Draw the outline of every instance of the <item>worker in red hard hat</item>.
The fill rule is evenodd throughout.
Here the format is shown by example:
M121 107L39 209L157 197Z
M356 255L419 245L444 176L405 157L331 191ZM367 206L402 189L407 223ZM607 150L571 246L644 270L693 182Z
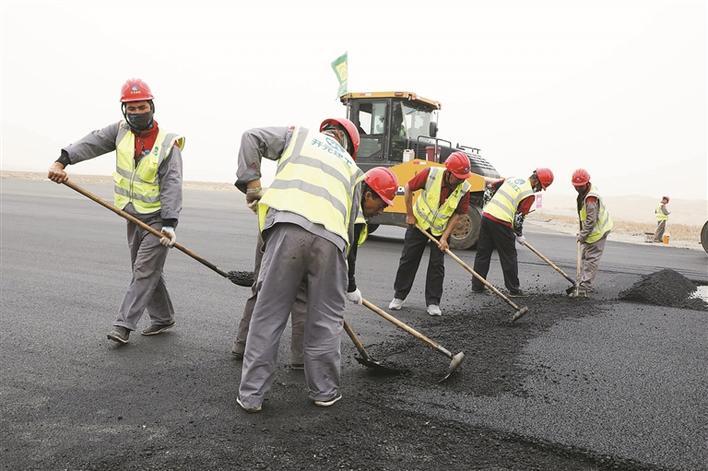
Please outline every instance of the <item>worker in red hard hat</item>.
M243 353L243 364L237 404L248 412L258 412L272 383L279 340L292 310L293 325L299 322L303 325L301 348L303 365L310 397L316 406L328 407L340 400L340 339L346 297L347 255L362 237L355 237L357 223L382 211L395 196L396 180L386 182L379 171L364 175L354 161L360 140L357 129L348 119L324 119L318 131L300 127L264 128L247 130L242 136L236 186L246 194L246 203L257 211L263 250L258 276L253 291L251 312L244 311L244 319L250 314ZM278 162L275 179L265 192L260 184L262 156ZM234 350L238 347L240 332Z
M418 173L406 184L404 191L407 214L406 219L408 226L405 235L403 248L394 284L394 296L388 307L393 310L400 310L411 289L425 248L430 241L416 226L426 231L439 241L440 247L430 245L430 257L426 276L425 299L428 314L432 316L442 316L440 305L443 292L444 270L444 252L449 246L448 240L462 216L467 214L470 202L470 183L466 181L471 175L471 163L468 154L462 151L456 151L448 156L444 167L428 167ZM422 190L414 205L413 193Z
M353 240L357 240L357 244L352 244L347 257L348 279L347 298L354 303L361 304L363 298L356 285L355 272L356 259L358 246L363 244L368 235L365 213L371 216L379 213L381 209L392 204L398 188L398 182L394 173L386 167L376 167L365 173L362 185L362 210L355 221ZM291 347L290 368L296 370L304 370L303 349L304 323L307 309L307 296L306 289L299 289L291 310ZM252 288L252 294L247 301L238 328L238 332L232 346L231 352L235 359L239 361L243 359L250 322L258 294L255 284ZM264 248L263 239L259 236L256 249L254 277L258 277Z
M669 200L669 196L663 196L661 200L655 210L655 215L657 222L657 227L653 238L654 242L662 242L668 219L670 212L667 207Z
M92 132L78 141L61 149L61 156L49 167L48 178L58 183L68 181L66 167L116 150L116 168L114 174L114 204L162 233L162 238L157 238L131 222L127 224L133 274L132 279L108 338L120 344L128 344L130 332L136 329L140 319L147 308L152 324L141 332L147 336L158 335L175 324L174 309L162 275L169 247L175 246L176 238L175 231L182 205L182 151L184 147L184 137L166 132L154 119L154 97L148 85L140 79L130 79L122 86L120 101L124 120Z
M552 184L554 177L552 171L547 168L537 168L527 179L514 177L508 178L497 183L497 189L489 202L484 206L474 266L474 270L484 278L487 277L492 253L495 249L498 254L503 273L505 286L510 296L523 296L518 276L518 264L515 240L521 243L525 241L523 234L523 224L525 217L530 211L535 200L535 193L546 189ZM484 286L478 279L474 278L472 284L472 290L479 293L484 292Z
M581 278L577 281L579 288L570 292L570 296L586 297L594 291L593 284L601 257L604 251L606 240L613 227L613 221L595 185L591 183L589 171L581 168L574 171L571 178L571 182L578 194L576 203L579 219L580 230L577 235L577 242L580 246L581 254Z

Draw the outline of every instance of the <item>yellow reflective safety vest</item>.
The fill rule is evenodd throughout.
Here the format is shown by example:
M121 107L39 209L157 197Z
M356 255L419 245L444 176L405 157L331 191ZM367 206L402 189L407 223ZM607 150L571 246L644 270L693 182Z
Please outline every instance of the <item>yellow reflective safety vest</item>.
M147 214L160 210L160 189L158 179L158 170L161 163L168 157L173 145L177 145L181 151L184 147L184 137L174 134L167 133L160 129L150 153L142 157L136 167L134 155L135 136L126 123L122 121L116 139L116 168L114 174L114 205L123 210L130 202L138 213Z
M661 203L659 203L659 204L655 210L655 215L658 222L667 221L668 219L668 215L663 212Z
M413 212L419 226L427 231L429 228L431 233L436 236L442 235L446 227L449 220L454 213L462 197L470 190L471 186L466 180L459 184L449 195L440 207L440 197L443 181L445 169L442 167L431 167L422 193L417 199L414 205Z
M598 219L592 231L585 240L585 243L591 244L599 240L613 228L613 222L608 211L607 210L602 199L597 192L595 186L591 184L591 188L585 196L583 200L583 204L579 212L580 222L581 227L587 216L586 205L587 197L592 196L598 199L599 205Z
M279 159L274 181L265 192L258 205L259 227L263 229L268 208L295 213L314 223L322 225L327 230L341 237L349 245L348 229L352 217L357 217L351 212L353 193L356 187L363 178L363 174L351 157L336 140L322 133L300 127L294 129L289 143Z
M500 221L508 222L513 228L514 222L514 218L519 204L526 198L535 194L530 182L528 179L510 177L504 182L484 208L484 211Z
M360 246L365 242L368 236L368 225L364 216L362 208L360 208L355 221L355 225L359 225L359 224L363 225L361 232L357 241L357 245ZM362 203L363 205L363 200Z

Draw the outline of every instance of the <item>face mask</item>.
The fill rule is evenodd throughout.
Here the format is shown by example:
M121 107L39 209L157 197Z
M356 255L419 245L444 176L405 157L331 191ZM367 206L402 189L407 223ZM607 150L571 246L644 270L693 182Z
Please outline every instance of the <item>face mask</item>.
M130 113L126 114L126 119L131 128L138 131L144 131L148 129L152 126L153 120L153 111L148 112L139 114L132 114Z

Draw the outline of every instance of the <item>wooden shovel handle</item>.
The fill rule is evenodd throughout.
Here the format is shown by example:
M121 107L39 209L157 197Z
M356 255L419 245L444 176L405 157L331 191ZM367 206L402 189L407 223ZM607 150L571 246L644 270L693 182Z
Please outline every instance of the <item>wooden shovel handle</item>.
M367 300L363 299L362 304L366 307L393 324L427 344L434 349L439 351L450 358L453 356L450 351L446 349L436 342L416 330Z
M559 267L552 261L532 246L526 241L522 243L525 246L555 270L559 273L567 280L571 283L575 285L575 281L570 277Z
M467 264L448 249L445 250L446 255L447 254L462 266L467 271L498 296L500 297L516 310L519 311L520 307L497 289L483 277L477 273ZM440 243L431 235L420 227L416 225L417 228L433 242L440 248Z
M111 204L107 203L96 195L86 190L67 179L63 184L97 203L121 217L135 224L159 238L163 238L163 234L137 218ZM201 263L225 278L229 278L228 274L190 250L179 244L175 243L174 247L197 261Z

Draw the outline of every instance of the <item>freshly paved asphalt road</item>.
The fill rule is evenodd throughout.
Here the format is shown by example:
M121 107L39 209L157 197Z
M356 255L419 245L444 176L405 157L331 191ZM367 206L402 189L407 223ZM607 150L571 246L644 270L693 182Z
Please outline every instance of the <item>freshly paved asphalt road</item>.
M338 405L322 414L305 404L293 373L279 371L269 408L283 411L283 418L243 414L234 406L240 368L229 357L230 344L249 289L237 287L175 250L169 256L166 269L168 287L178 312L177 325L171 333L150 339L134 333L129 346L117 348L105 339L130 277L124 221L65 187L50 183L0 179L0 304L2 327L0 334L0 466L4 469L112 468L127 463L126 467L179 468L196 455L206 467L221 468L233 456L255 452L243 449L247 434L249 442L304 416L310 422L337 419ZM499 445L513 451L513 442L534 448L519 464L476 462L471 451L466 468L543 468L543 460L559 451L580 469L595 469L626 461L639 468L708 469L708 393L707 312L656 307L616 301L617 295L645 274L667 267L708 284L707 257L702 251L609 242L599 273L600 302L578 303L575 315L554 317L553 306L540 305L514 327L527 333L520 350L498 358L524 373L513 391L494 391L494 377L484 376L492 390L479 395L465 384L399 383L376 399L376 408L414 416L421 427L409 435L427 434L423 424L442 420L480 429L479 436L501 434L508 440ZM177 241L226 270L252 268L256 223L236 190L229 192L187 191ZM506 316L509 308L492 298L470 295L468 275L448 259L442 319L434 320L424 315L424 261L405 309L396 315L419 328L434 330L454 318L447 313L486 313L489 308ZM359 285L368 300L385 307L392 296L392 282L401 248L396 237L374 237L361 249L357 265ZM520 247L520 277L527 292L561 293L568 283L529 252ZM387 345L404 336L360 307L351 307L348 312L367 345ZM572 237L529 232L528 240L573 275L576 249ZM345 400L356 401L354 390L377 387L379 383L359 374L354 361L343 363ZM235 437L206 433L218 421L232 425ZM489 281L502 285L498 261L493 259ZM288 331L281 342L281 363L288 363ZM109 200L110 187L86 185ZM394 236L401 231L382 227L376 235ZM470 354L458 375L463 378L474 359ZM472 265L475 252L457 253ZM532 327L543 317L550 320L545 328ZM361 418L364 432L377 426ZM296 459L291 469L307 467ZM343 345L345 356L351 356L351 347ZM137 459L120 456L126 449ZM276 396L277 389L290 391L284 396ZM348 466L359 469L355 456ZM386 469L407 469L386 464Z

